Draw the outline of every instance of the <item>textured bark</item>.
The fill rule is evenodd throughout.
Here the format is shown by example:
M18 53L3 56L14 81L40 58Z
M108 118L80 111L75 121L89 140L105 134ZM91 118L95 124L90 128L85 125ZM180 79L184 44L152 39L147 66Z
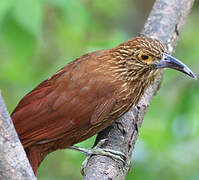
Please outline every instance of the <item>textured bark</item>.
M11 119L7 110L0 91L0 180L36 180L34 174L27 158L24 150L18 137L14 127Z
M94 155L90 158L85 171L84 180L120 180L125 179L130 167L130 161L132 157L132 152L138 136L138 132L143 120L145 114L148 108L153 97L156 93L159 88L161 82L162 76L161 74L155 81L146 91L142 97L138 104L131 108L132 109L122 117L116 121L113 125L109 127L100 133L97 138L96 143L100 140L105 138L109 139L103 144L103 148L107 148L125 153L127 157L126 163L125 164L121 162L113 160L112 158L104 156ZM183 27L185 20L193 4L194 0L156 0L156 1L148 18L141 33L141 34L158 39L166 45L167 45L170 53L174 51L180 32Z

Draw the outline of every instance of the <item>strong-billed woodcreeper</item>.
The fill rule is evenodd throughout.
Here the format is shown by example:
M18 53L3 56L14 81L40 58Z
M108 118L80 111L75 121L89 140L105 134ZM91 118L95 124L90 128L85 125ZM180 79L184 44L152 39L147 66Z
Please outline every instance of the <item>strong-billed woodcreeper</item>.
M130 109L132 105L137 103L145 90L154 80L156 76L160 73L162 68L172 68L182 72L194 78L197 78L188 67L173 57L167 54L167 48L157 40L145 37L138 37L129 40L112 49L96 51L91 53L86 54L68 64L46 80L41 83L21 100L12 114L12 118L17 132L26 152L35 174L37 173L38 166L47 154L58 149L62 149L84 140L103 130Z

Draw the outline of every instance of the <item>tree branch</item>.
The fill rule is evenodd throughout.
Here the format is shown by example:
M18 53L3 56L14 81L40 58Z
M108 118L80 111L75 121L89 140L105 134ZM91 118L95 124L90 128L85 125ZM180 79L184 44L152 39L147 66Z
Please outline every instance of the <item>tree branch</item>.
M146 91L142 97L138 104L131 108L129 112L128 112L119 119L111 126L99 133L95 144L100 140L105 138L109 139L103 144L103 148L107 148L122 152L126 154L127 160L125 164L121 162L116 161L109 157L104 156L94 155L90 158L86 168L84 180L93 180L97 179L104 180L106 179L119 180L125 179L130 167L130 161L132 156L132 152L138 136L138 131L141 126L144 116L148 108L153 97L156 93L159 88L162 78L161 74L150 87ZM176 46L180 31L183 27L186 18L193 4L194 0L156 0L152 10L147 20L141 33L146 36L155 38L167 45L169 52L173 53L175 46Z
M12 121L6 108L5 104L1 95L1 90L0 92L0 179L3 180L36 180L34 174L27 158L24 150L18 137L14 127Z

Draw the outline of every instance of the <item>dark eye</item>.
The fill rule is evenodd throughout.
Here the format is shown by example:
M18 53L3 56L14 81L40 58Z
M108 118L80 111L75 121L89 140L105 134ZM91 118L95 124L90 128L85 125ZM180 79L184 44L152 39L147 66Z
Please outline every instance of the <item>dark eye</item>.
M146 60L150 57L148 55L142 54L141 57L143 60Z
M149 55L143 52L141 52L138 54L138 58L142 61L148 62L152 61L152 57Z

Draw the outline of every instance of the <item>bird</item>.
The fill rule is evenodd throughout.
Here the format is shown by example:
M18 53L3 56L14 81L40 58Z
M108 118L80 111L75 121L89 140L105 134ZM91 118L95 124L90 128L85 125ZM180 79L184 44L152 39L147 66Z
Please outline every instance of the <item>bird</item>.
M155 79L161 72L165 68L170 68L182 72L195 79L196 75L184 64L169 54L166 46L157 39L144 36L139 36L126 41L113 48L105 50L100 50L86 54L69 63L47 79L42 82L35 88L22 98L14 110L11 116L16 130L35 174L36 176L39 165L48 154L58 149L65 149L77 143L85 140L109 126L117 119L127 112L131 107L137 103L146 89Z

